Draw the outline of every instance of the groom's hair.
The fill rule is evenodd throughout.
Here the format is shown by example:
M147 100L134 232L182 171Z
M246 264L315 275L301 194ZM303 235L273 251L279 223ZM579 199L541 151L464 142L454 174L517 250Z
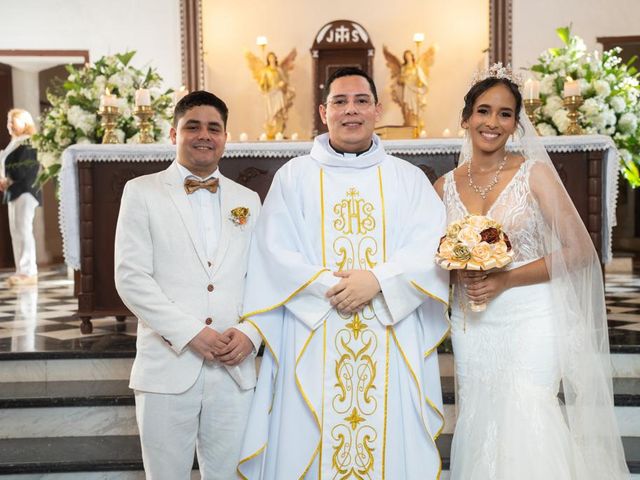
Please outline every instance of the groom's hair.
M227 124L228 116L228 108L224 101L215 95L207 91L201 90L197 90L186 95L175 105L173 120L173 128L177 127L178 122L185 114L188 111L195 107L204 105L216 108L222 117L225 129Z

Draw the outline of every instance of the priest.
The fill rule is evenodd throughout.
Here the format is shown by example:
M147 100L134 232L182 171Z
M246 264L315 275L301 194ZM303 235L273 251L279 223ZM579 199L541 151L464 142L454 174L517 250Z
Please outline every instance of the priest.
M241 478L273 480L335 478L398 479L437 479L441 470L441 459L435 442L443 427L442 401L436 347L447 335L448 274L436 267L433 257L445 225L445 209L424 174L406 161L387 155L379 138L372 131L382 111L372 79L357 67L339 69L328 79L320 115L329 132L316 138L310 155L292 159L277 172L257 224L251 248L243 320L260 332L266 346L238 468Z

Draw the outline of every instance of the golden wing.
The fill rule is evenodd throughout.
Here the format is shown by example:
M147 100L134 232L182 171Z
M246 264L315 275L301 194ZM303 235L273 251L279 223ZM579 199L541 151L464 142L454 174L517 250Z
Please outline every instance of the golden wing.
M395 55L391 53L385 45L383 45L383 52L386 62L387 67L391 70L391 78L395 79L400 76L401 68L401 63L399 59Z
M249 67L252 73L253 78L259 83L261 79L261 73L265 66L264 62L256 55L249 51L245 51L245 57L247 61Z
M437 49L433 44L424 52L420 56L418 60L418 64L423 73L428 77L430 69L432 67L435 61L435 56Z
M285 73L286 73L290 72L293 68L294 64L294 61L297 55L297 51L294 47L290 52L279 65Z

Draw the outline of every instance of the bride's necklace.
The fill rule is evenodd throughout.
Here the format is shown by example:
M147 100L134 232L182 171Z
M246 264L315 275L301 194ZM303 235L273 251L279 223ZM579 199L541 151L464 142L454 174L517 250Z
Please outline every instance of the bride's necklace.
M485 200L488 194L499 181L499 175L506 163L507 159L507 153L504 158L500 163L493 178L488 185L483 187L476 184L473 180L471 170L471 166L472 160L471 157L467 163L467 168L468 184L474 191L480 195L483 200Z

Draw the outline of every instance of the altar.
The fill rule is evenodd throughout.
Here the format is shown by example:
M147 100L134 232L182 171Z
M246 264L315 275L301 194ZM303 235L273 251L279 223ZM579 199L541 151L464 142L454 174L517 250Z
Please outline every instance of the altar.
M155 144L150 145L74 145L64 151L60 176L60 224L62 232L64 257L67 265L77 271L78 315L82 319L81 329L84 334L92 331L91 317L114 316L121 320L131 314L121 301L115 289L113 256L115 231L123 187L132 178L166 169L176 156L174 145ZM598 135L582 136L541 137L582 219L604 264L611 260L611 231L615 224L618 172L618 154L611 137ZM256 191L263 201L277 169L291 158L309 153L312 142L286 142L228 143L219 168L224 175ZM425 174L425 181L432 182L456 166L463 140L455 139L384 140L383 144L387 152L404 159L419 167Z

